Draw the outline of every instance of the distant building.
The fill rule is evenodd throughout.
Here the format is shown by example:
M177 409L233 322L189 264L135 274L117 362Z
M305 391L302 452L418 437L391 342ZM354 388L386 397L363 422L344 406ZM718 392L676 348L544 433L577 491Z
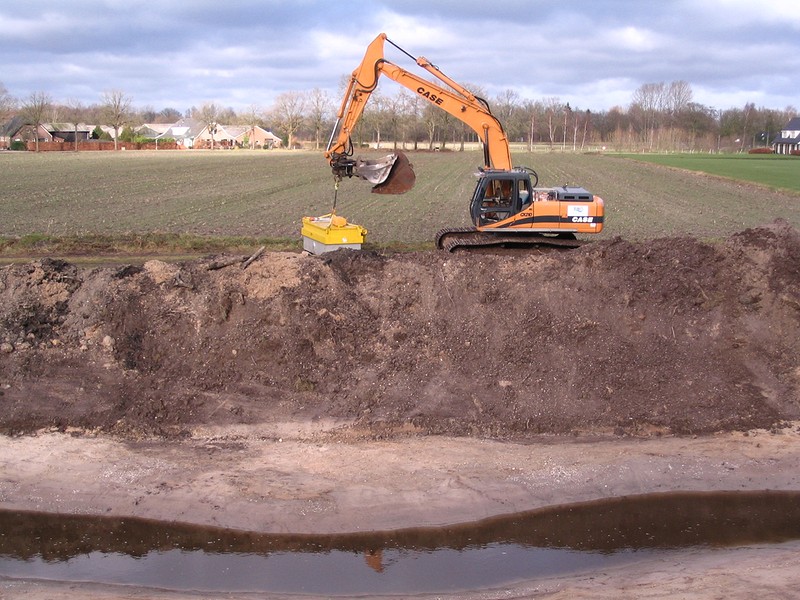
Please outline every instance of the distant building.
M781 132L775 138L772 143L773 150L777 154L783 154L787 155L796 152L800 151L800 117L793 117Z
M76 124L70 123L43 123L39 125L38 130L31 124L23 124L10 135L12 140L33 141L37 139L41 142L66 142L85 141L90 139L94 127L81 123Z
M174 139L180 148L190 148L194 147L196 139L206 126L202 122L187 118L184 118L171 125L166 126L162 133L154 136L157 139ZM162 126L150 125L151 128L156 127L160 130Z
M281 147L283 141L271 132L264 129L259 126L241 126L227 126L226 129L229 134L233 136L234 144L239 147L245 148L260 149L264 148L268 149Z
M215 146L225 148L240 147L238 148L268 149L280 147L282 143L281 139L270 132L258 126L234 125L228 125L216 124L213 131L213 142ZM195 143L196 147L210 148L212 144L212 132L207 125L196 137Z
M91 141L95 131L99 130L108 135L111 140L115 138L115 129L111 126L64 123L43 123L37 128L18 115L0 128L0 148L8 148L12 141L66 143ZM188 118L183 118L172 124L147 123L133 129L137 135L154 140L157 149L161 140L174 140L178 148L186 149L195 148L211 148L212 133L206 123ZM268 149L282 147L282 139L271 132L258 126L232 126L216 124L213 134L214 147L227 148L241 148Z
M66 142L85 141L90 139L94 127L83 123L48 123L43 125L52 137L52 141L62 141Z
M148 138L154 139L165 135L172 125L168 124L143 124L135 130L136 134Z
M1 126L0 127L0 148L5 149L9 147L11 142L15 139L14 136L25 124L25 120L20 116L13 116L11 120Z

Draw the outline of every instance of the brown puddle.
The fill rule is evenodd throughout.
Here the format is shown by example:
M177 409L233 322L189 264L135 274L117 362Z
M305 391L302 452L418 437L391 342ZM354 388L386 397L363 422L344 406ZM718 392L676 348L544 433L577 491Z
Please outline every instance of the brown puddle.
M771 544L800 539L800 492L717 492L713 493L674 493L618 498L550 508L449 527L335 535L262 534L129 518L94 517L0 510L0 577L125 584L176 590L305 593L344 595L367 593L429 593L493 587L514 581L608 568L658 553L677 553L700 547L726 547Z

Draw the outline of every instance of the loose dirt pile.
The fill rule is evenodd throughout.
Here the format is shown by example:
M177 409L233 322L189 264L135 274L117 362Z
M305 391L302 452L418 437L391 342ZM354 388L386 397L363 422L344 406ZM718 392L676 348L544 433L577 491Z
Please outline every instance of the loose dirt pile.
M342 250L319 257L288 253L268 253L245 268L239 263L219 269L220 257L179 264L151 261L139 266L79 270L75 265L48 259L0 268L0 433L19 434L46 428L83 428L130 436L185 436L197 425L255 424L288 419L338 419L351 424L348 435L386 436L407 432L517 438L537 433L699 433L773 426L800 417L800 233L782 222L746 231L714 245L687 238L666 238L643 243L612 240L561 253L447 255L440 252L387 255Z

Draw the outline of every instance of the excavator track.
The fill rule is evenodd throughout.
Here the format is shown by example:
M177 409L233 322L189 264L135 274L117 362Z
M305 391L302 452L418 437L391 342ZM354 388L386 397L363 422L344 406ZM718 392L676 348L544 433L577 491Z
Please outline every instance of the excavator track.
M516 247L546 249L560 249L565 250L577 248L591 242L578 240L571 234L557 234L553 236L536 233L525 233L493 232L481 231L472 227L464 227L462 228L448 228L440 230L436 235L435 242L437 248L449 252L454 252L458 250L475 250L483 248L500 247Z

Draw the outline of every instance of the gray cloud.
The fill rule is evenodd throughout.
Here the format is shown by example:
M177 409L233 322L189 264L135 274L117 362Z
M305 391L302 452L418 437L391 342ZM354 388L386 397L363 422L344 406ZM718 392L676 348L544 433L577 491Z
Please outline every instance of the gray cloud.
M698 102L724 108L751 102L776 109L798 104L795 76L800 70L800 19L793 0L773 0L759 5L748 0L637 0L562 1L496 0L487 7L483 0L401 1L385 0L336 3L316 1L236 0L225 4L214 0L162 0L157 3L145 0L4 0L0 7L0 80L12 95L23 99L35 91L46 91L57 101L79 100L85 104L99 103L103 90L124 90L137 106L186 108L209 101L239 109L254 105L268 107L281 92L322 88L337 96L340 80L358 64L368 43L381 31L414 55L424 55L458 81L478 85L492 96L510 89L530 99L557 97L579 108L602 109L628 104L636 87L649 82L688 80ZM388 46L387 58L413 69L405 56ZM397 87L387 81L386 93Z

